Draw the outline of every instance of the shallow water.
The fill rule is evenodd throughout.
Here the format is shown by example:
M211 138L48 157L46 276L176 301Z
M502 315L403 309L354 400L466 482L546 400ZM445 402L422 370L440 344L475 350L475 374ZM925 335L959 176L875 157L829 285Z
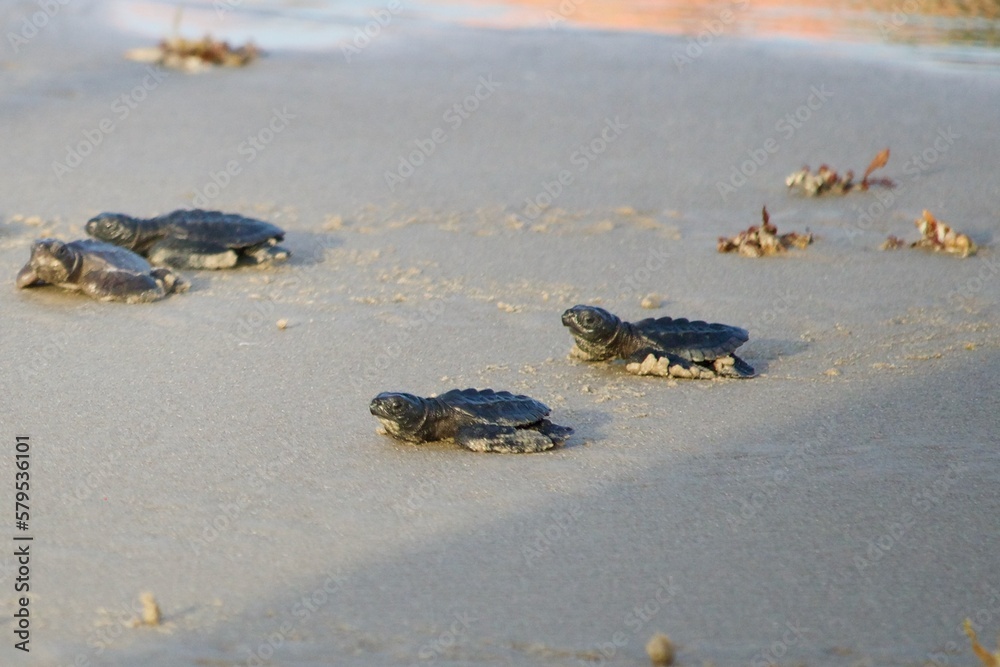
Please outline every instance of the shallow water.
M368 34L396 33L419 25L456 24L493 28L586 29L648 32L691 36L693 48L725 36L917 47L921 55L944 60L990 64L1000 63L996 48L1000 43L1000 1L983 2L971 9L967 3L906 0L875 0L863 3L844 0L805 3L782 0L722 0L702 2L691 0L187 0L179 3L171 0L113 1L108 3L110 21L123 30L159 38L170 31L181 6L181 33L192 36L208 33L236 41L252 39L266 48L332 49Z

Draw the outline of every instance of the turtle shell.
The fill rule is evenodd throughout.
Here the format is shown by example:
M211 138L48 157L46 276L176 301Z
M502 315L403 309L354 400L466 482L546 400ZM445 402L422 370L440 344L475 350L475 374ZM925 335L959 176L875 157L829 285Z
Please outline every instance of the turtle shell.
M196 209L194 210L179 210L154 219L163 235L174 238L197 242L213 243L236 249L254 246L273 240L279 241L284 238L285 231L270 223L236 214Z
M449 408L458 419L469 422L495 424L505 426L524 426L536 423L546 417L550 411L546 405L528 396L516 395L506 391L495 392L490 389L479 390L470 388L462 390L455 389L440 395L435 398Z
M655 319L646 319L633 323L635 330L654 348L678 355L696 362L720 358L732 353L750 338L745 329L729 325L702 321L692 321L682 318L663 317Z
M139 255L125 248L109 243L92 239L84 239L66 243L66 247L81 253L87 271L98 270L110 270L125 271L139 275L149 274L153 268L147 260Z

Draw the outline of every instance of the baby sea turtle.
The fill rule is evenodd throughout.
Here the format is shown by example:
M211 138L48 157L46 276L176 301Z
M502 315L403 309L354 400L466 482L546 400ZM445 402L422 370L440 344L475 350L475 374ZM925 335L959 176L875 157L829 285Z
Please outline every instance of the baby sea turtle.
M569 328L576 342L571 355L586 361L598 361L616 358L628 360L627 371L642 375L658 375L682 378L705 378L724 377L749 378L755 375L754 369L732 352L749 339L748 331L738 327L722 324L671 318L646 319L633 323L625 322L606 310L594 306L578 305L565 311L562 316L562 323Z
M284 238L284 231L271 223L234 214L196 209L192 210L180 210L147 220L116 213L103 213L88 221L85 228L89 235L104 241L128 248L148 258L153 264L192 269L220 269L234 267L242 256L257 265L285 261L291 254L276 244Z
M167 268L154 269L145 259L131 251L111 244L89 239L66 243L55 239L43 239L34 242L29 261L17 274L16 285L20 288L51 284L70 290L79 290L96 299L103 301L123 301L129 303L151 302L163 298L168 293L186 291L189 285Z
M401 392L382 392L371 401L370 410L382 423L389 435L409 442L426 442L453 438L459 445L471 450L482 452L526 453L543 451L560 444L573 433L573 429L554 424L546 418L550 411L546 405L527 396L489 389L479 390L470 388L465 390L454 389L436 397L424 398Z

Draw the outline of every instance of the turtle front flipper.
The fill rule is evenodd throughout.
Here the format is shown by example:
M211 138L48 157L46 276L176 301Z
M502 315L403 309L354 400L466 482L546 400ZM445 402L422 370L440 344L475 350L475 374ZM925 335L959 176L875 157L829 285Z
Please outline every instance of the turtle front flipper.
M156 268L151 271L151 275L158 283L162 284L166 293L182 293L188 291L191 285L169 269L165 268Z
M693 362L683 357L660 350L645 348L630 355L626 370L637 375L650 375L689 379L710 379L716 377L716 372L700 363Z
M162 299L167 294L167 290L162 282L157 280L151 275L140 275L123 271L96 271L88 274L80 281L80 288L85 294L101 301L122 301L128 303L145 303Z
M158 242L151 247L148 253L148 259L152 264L185 269L220 269L231 268L236 265L238 258L237 252L221 244L199 241L194 241L172 238L167 238Z
M513 426L504 426L493 424L472 424L459 429L455 436L455 441L460 445L470 450L480 452L515 453L532 453L544 451L555 447L557 442L547 434L531 428L517 428Z
M16 284L17 288L24 288L42 285L46 284L37 275L30 263L29 263L20 270L16 278Z

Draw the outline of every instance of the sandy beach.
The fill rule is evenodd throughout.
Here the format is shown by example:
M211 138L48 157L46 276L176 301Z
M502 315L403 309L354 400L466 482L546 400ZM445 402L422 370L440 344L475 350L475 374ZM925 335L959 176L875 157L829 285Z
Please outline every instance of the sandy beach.
M380 35L357 54L276 51L245 69L188 75L128 61L121 54L148 42L107 29L98 12L69 8L18 50L1 52L0 254L0 353L3 499L13 505L15 436L31 437L31 653L15 650L14 541L0 550L0 613L6 620L0 664L37 666L436 665L646 665L646 639L661 631L676 641L680 665L976 665L960 623L971 617L991 648L1000 626L1000 255L999 133L1000 83L996 70L870 49L717 38L691 58L687 38L597 31L485 30L424 24ZM86 220L105 210L148 216L193 206L239 212L283 226L292 260L274 269L184 273L192 290L149 305L105 304L52 288L15 290L13 282L36 237L81 238ZM743 355L761 374L748 381L677 381L628 375L622 366L574 362L560 313L578 303L599 304L630 320L667 315L731 323L751 331ZM475 455L449 443L409 446L379 434L367 402L381 390L432 394L470 385L526 393L550 405L554 420L577 430L564 447L534 456ZM896 188L814 200L786 190L784 177L804 164L860 171L887 145ZM812 231L813 246L758 260L716 253L716 240L758 223L765 203L780 231ZM913 221L926 209L971 236L983 250L968 259L910 250L878 251L887 234L917 239ZM164 616L159 627L133 627L142 592L154 593ZM20 11L11 10L2 32L20 30ZM639 307L648 293L663 299L658 310Z

